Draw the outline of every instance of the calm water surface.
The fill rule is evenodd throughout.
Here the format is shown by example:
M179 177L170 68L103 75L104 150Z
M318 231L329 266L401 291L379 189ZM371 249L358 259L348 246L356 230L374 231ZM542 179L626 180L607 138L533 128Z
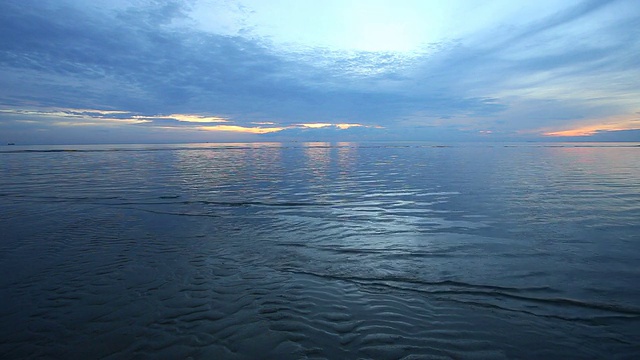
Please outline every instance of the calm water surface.
M0 357L5 358L216 358L443 359L640 358L640 144L459 144L444 146L421 143L269 143L255 144L119 145L49 147L0 147Z

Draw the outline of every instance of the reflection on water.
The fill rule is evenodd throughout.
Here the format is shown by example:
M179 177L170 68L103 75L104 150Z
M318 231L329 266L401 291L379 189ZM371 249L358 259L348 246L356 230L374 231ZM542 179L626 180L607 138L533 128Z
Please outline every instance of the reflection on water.
M0 166L6 176L0 179L0 269L5 276L0 281L0 351L9 358L162 357L181 358L404 358L409 356L439 358L636 358L640 355L636 340L640 334L640 268L640 148L634 144L519 144L435 146L423 143L375 144L351 143L270 143L266 144L217 144L36 147L0 151Z
M354 167L357 160L357 147L353 144L344 142L340 142L336 144L338 153L338 164L340 171L341 178L348 177Z
M331 153L332 149L329 143L307 143L304 148L304 152L307 159L307 163L305 167L310 172L311 178L310 180L324 185L329 185L327 177L329 169L331 165Z

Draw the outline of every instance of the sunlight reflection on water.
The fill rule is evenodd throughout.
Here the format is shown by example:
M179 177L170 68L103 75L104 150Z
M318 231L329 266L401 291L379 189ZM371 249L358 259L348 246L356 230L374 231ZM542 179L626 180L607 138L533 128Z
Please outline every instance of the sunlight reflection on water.
M1 270L7 275L0 283L2 303L1 351L10 357L145 356L250 358L255 357L399 358L410 355L507 358L639 356L634 340L640 335L639 281L640 239L640 148L632 144L598 146L593 144L517 145L454 144L444 147L420 143L379 144L345 143L270 143L266 144L216 144L32 147L0 152L4 176L0 181Z

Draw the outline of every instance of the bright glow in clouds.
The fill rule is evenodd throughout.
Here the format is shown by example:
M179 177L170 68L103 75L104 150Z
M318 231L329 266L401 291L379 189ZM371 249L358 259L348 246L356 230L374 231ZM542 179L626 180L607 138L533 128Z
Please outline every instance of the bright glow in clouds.
M323 128L327 127L332 126L332 124L326 123L310 123L306 124L299 124L299 126L303 126L302 127L315 129L319 128Z
M559 137L590 136L599 132L608 131L639 130L640 130L640 115L636 115L631 117L625 116L613 117L613 118L589 121L593 123L589 125L579 125L568 130L554 131L543 132L544 136Z
M508 0L445 1L439 0L310 0L248 0L226 1L195 0L189 15L202 29L218 34L233 35L241 34L268 38L276 45L284 45L303 48L316 47L334 50L405 53L425 50L428 45L446 40L454 40L484 29L488 20L506 27L521 18L543 17L554 13L558 7L556 1L544 0L532 2L515 2ZM562 6L574 5L578 0L566 0Z
M6 109L0 109L0 113L28 116L39 120L30 120L18 119L14 121L18 122L38 124L39 123L47 123L54 126L70 127L103 126L114 126L132 124L148 124L144 126L161 129L192 130L254 134L265 134L279 132L283 130L301 128L316 129L334 127L341 130L345 130L354 127L361 127L365 125L350 123L341 123L337 124L327 123L309 123L284 126L276 126L276 122L255 122L251 124L259 126L245 126L229 124L230 120L217 116L205 116L189 114L154 115L135 115L127 111L90 109L79 109L65 108L63 109L24 110ZM202 126L203 123L225 123L225 125ZM174 121L174 125L168 125L166 121ZM120 116L119 118L107 117L106 115ZM180 123L187 123L184 125L177 125ZM51 122L47 119L56 119ZM74 119L72 120L59 120L61 119Z
M279 127L268 128L252 127L247 127L231 125L217 125L215 126L202 126L197 128L201 130L212 131L233 132L255 134L264 134L282 131L285 128Z
M336 127L342 130L345 130L354 127L361 127L364 125L358 124L352 124L343 123L339 124L335 124Z
M336 124L326 123L304 123L302 124L298 124L295 126L299 126L304 128L317 129L331 127L335 127L339 129L344 130L355 127L362 127L383 128L379 126L366 126L361 124L349 123L340 123Z
M222 122L228 122L228 120L220 117L209 117L196 115L178 114L167 115L168 118L172 118L182 122L192 122L201 123Z
M268 37L277 44L290 46L319 47L337 50L382 51L408 52L417 50L422 46L439 40L450 29L448 21L454 18L455 8L449 2L414 0L405 1L371 0L298 0L294 1L278 0L245 0L232 3L217 1L196 1L190 14L200 27L211 32L233 35L248 31L255 36Z
M28 0L0 2L0 33L12 35L0 38L0 143L205 141L260 140L344 141L373 140L488 141L546 140L580 136L597 140L620 139L632 141L639 136L640 69L638 65L640 2L636 0L449 0L135 0Z
M161 120L175 120L180 122L195 123L225 123L230 121L222 117L212 116L205 116L186 114L172 114L170 115L152 115L154 116L136 115L132 116L132 118L139 119L154 120L152 119Z

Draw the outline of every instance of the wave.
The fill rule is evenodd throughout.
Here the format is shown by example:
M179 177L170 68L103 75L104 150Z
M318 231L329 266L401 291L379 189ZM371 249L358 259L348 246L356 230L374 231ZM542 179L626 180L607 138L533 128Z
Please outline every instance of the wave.
M0 197L9 197L39 201L50 202L65 202L115 200L125 200L121 202L110 202L109 205L120 206L143 205L192 205L196 204L207 205L212 205L224 207L249 207L253 206L260 207L308 207L331 206L335 204L327 202L306 202L284 201L221 201L199 200L158 201L149 201L149 199L141 200L130 200L121 196L34 196L22 194L0 193ZM160 200L175 200L180 199L181 195L162 195L154 198Z
M420 279L394 276L376 277L367 277L348 275L324 274L296 269L286 268L280 270L291 273L301 274L355 283L366 287L383 288L415 292L431 295L465 295L484 296L493 298L500 297L523 301L563 307L583 308L589 310L596 310L616 315L635 318L640 317L640 308L631 307L614 304L591 302L565 298L547 298L530 296L522 294L541 292L555 292L553 288L547 286L535 287L510 287L469 283L449 280L435 281L427 281ZM475 303L478 304L487 305L487 303Z

